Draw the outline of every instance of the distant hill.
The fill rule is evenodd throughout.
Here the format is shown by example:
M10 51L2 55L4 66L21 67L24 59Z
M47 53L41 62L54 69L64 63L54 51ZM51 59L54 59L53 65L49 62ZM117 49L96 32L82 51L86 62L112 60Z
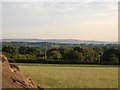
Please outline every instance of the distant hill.
M60 43L73 44L116 44L119 42L112 42L102 41L98 41L86 40L82 40L68 39L2 39L2 42L47 42L56 43Z

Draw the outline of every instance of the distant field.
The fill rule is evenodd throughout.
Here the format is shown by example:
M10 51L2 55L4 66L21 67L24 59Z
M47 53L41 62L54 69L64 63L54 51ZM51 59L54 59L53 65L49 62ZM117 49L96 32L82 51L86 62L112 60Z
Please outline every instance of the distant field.
M112 66L99 66L91 65L93 66L87 65L67 65L47 64L17 64L20 68L24 74L32 78L40 87L47 88L117 88L118 86L118 67Z

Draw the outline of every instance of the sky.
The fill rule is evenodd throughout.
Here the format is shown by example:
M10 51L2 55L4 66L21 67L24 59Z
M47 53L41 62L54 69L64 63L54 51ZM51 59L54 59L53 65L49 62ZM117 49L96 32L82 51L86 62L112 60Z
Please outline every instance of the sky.
M118 39L118 3L116 2L97 2L92 0L88 0L85 2L3 2L2 5L2 38L5 39L9 39L13 38L16 39L21 39L25 38L30 39L74 39L87 40L106 41L117 41Z

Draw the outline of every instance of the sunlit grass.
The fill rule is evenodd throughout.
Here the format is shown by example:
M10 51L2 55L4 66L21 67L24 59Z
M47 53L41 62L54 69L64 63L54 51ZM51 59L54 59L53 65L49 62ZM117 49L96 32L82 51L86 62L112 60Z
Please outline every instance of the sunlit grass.
M76 68L75 65L74 65L70 67L70 65L57 65L35 64L31 65L33 64L22 65L21 63L20 65L18 64L23 73L27 76L31 77L36 83L37 84L41 87L46 88L117 88L118 86L118 67L96 67L98 66L90 67L84 67L79 65L78 64Z

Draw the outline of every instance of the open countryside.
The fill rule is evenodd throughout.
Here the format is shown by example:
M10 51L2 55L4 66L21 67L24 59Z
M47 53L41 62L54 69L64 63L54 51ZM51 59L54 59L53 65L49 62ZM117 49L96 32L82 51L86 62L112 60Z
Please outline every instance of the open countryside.
M105 0L104 2L99 0L79 0L62 0L45 0L40 0L36 0L39 2L34 2L34 0L30 0L31 2L24 2L20 3L16 2L6 2L2 3L2 11L3 11L1 16L3 33L1 31L2 37L0 40L1 47L0 48L1 53L0 54L0 61L2 61L2 84L3 88L21 88L29 90L32 88L37 88L37 90L41 90L50 88L51 89L62 88L60 89L67 88L74 88L72 89L79 88L113 88L118 88L118 71L120 63L120 43L118 39L118 16L120 16L118 12L119 9L118 0Z
M20 63L22 64L17 64L20 68L24 75L25 75L32 78L39 86L46 88L117 88L118 86L118 67L116 66L104 66L86 65L75 65L71 64L67 65L63 64L59 65L61 64L56 65L58 64L24 64Z

